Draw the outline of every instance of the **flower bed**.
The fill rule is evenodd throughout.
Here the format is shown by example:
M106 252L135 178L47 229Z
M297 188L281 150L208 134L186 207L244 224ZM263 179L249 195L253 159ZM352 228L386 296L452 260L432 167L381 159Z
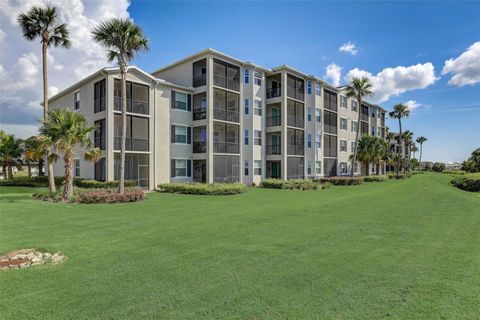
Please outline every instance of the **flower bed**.
M240 183L211 184L193 183L166 183L158 185L158 191L162 192L171 193L187 194L198 195L232 195L244 193L246 190L246 186Z
M14 179L10 179L0 180L0 186L30 187L48 187L48 176L40 176L28 177L15 177ZM119 180L109 181L103 181L89 180L78 178L74 178L73 182L74 186L81 188L118 188ZM58 186L62 185L64 177L60 176L55 176L55 184ZM130 180L125 180L125 187L135 187L137 182Z
M118 203L133 202L145 199L144 193L141 189L135 188L127 188L123 195L118 194L117 189L84 189L74 188L73 195L71 201L73 203L92 204L97 203ZM36 192L31 196L36 199L47 201L59 202L63 201L61 190L56 193L52 194L46 190Z
M48 252L44 252L34 249L22 249L20 250L16 250L0 256L0 269L15 269L28 267L38 265L49 263L54 264L59 263L64 261L66 257L59 252L53 254Z

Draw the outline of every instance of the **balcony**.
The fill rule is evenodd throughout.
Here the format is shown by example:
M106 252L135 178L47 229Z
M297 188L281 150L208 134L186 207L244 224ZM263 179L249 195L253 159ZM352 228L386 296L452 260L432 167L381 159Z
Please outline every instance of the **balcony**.
M207 85L206 84L206 74L201 74L193 77L193 87L198 87Z
M303 156L304 154L304 146L300 145L288 145L287 152L288 155L294 155Z
M216 153L236 154L240 154L240 146L238 143L220 142L214 142L213 145L213 152Z
M281 97L281 88L277 87L278 88L271 88L267 89L267 99L279 97Z
M302 118L291 116L288 117L287 125L292 127L303 128L304 128L304 119Z
M149 106L147 101L136 100L127 98L127 112L133 113L144 114L149 114ZM121 111L121 97L115 96L114 99L114 110L117 111Z
M105 111L106 108L104 107L106 106L105 102L105 98L94 99L94 112L96 113L98 112Z
M105 150L105 137L103 136L99 137L95 137L94 140L94 146L95 148L99 148L101 150Z
M149 139L145 139L131 138L127 137L125 143L125 150L130 151L143 151L148 152L149 150ZM114 137L114 150L121 150L121 137Z
M232 122L239 123L239 112L237 111L232 111L224 109L218 108L214 108L214 119Z
M206 153L207 147L207 146L206 142L198 142L194 141L193 144L193 153Z
M269 127L280 126L281 124L281 116L270 116L266 118L266 126Z
M193 111L193 120L202 120L207 118L207 108L205 107L202 107L198 108L194 108Z
M239 79L233 78L228 78L222 75L214 73L213 78L214 85L217 86L231 90L235 91L239 91L240 85Z
M267 145L266 148L266 154L269 155L281 155L281 145L279 144L275 145Z
M287 87L287 96L289 97L297 100L304 101L304 92L292 87Z

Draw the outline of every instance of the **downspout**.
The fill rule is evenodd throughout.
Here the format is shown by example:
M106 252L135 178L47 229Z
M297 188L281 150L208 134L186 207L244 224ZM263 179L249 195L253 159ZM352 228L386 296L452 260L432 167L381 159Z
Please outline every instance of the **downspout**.
M154 173L153 180L154 185L153 187L154 191L156 188L156 146L157 130L157 126L156 107L157 109L156 102L156 96L157 86L159 83L158 81L154 81L155 84L154 89L154 116L153 124L154 126L153 148L153 175Z
M104 70L103 69L102 74L102 75L106 75L106 87L105 85L106 90L105 101L106 115L105 122L106 126L105 131L105 181L108 181L108 177L109 177L108 173L109 167L108 158L111 158L108 153L109 147L109 141L108 137L109 127L109 120L108 122L110 110L109 109L109 80L108 73Z

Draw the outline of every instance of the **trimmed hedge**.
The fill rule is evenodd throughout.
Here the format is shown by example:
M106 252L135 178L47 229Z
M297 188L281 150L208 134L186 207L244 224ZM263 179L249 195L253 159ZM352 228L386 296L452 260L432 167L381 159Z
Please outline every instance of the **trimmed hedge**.
M457 176L451 180L451 184L456 187L463 190L473 192L480 192L480 178L474 178L466 176Z
M246 186L240 183L211 184L193 183L166 183L158 185L158 191L162 192L171 193L187 194L198 195L232 195L244 193L246 190Z
M98 189L92 190L75 188L74 191L71 202L74 203L90 204L101 203L118 203L133 202L145 199L144 193L141 189L133 188L126 189L123 195L118 194L116 190L112 189ZM36 199L48 201L59 202L63 201L61 190L53 194L45 190L33 193L32 197Z
M366 182L383 182L385 179L385 177L381 176L367 176L363 178L363 181Z
M363 182L364 178L362 177L330 177L326 178L322 178L319 180L323 183L330 183L334 185L340 186L355 185L359 185Z
M31 177L25 176L27 177L17 177L13 179L9 180L0 180L0 186L30 187L48 187L48 176L37 176ZM78 178L74 178L73 182L74 186L81 188L94 188L92 189L102 188L106 189L118 187L118 180L112 181L103 181L89 180ZM62 186L64 177L60 176L55 176L55 182L56 186ZM125 180L125 187L136 187L135 181L129 180Z
M80 179L76 181L75 180L74 185L80 188L91 189L109 189L118 188L119 182L118 180L111 181L107 181L87 180ZM125 186L126 188L131 187L136 187L136 182L132 180L125 180Z
M266 179L261 182L260 187L263 188L279 189L298 190L316 190L321 186L318 182L311 180L307 179L303 179L287 180L287 181L279 179Z
M448 169L447 170L443 170L442 173L449 174L458 175L462 175L466 174L466 171L462 170Z
M389 174L388 177L390 179L406 179L411 177L411 174L409 173L401 173L397 176L396 174Z

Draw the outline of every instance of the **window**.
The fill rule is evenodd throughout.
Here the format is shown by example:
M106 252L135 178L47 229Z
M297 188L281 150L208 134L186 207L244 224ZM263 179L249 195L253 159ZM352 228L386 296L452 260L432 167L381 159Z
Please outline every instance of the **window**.
M371 126L371 135L374 136L375 134L375 126Z
M250 161L246 160L244 162L244 175L247 176L249 175L249 162Z
M353 132L357 132L358 128L358 122L355 121L351 121L351 131Z
M355 141L352 141L351 144L351 152L354 153L355 151Z
M250 69L246 68L244 70L244 83L247 84L249 83L249 70Z
M307 147L310 148L311 148L312 144L312 138L311 134L308 134L307 137Z
M347 119L345 118L340 118L340 129L345 130L347 130Z
M100 181L105 181L106 179L106 160L107 159L103 158L96 162L95 161L94 170L94 179Z
M261 175L261 168L262 164L261 160L255 160L254 163L254 175Z
M321 175L321 161L316 161L315 164L315 172L317 175Z
M345 140L340 140L340 151L343 152L347 152L347 141Z
M182 126L176 125L172 125L171 128L171 141L172 143L176 143L191 144L191 127Z
M347 163L345 162L340 162L339 166L340 166L339 170L340 172L338 173L343 174L347 174Z
M106 80L104 79L94 84L94 113L105 111L106 103L105 104L106 88Z
M187 111L191 111L191 95L184 93L173 91L172 92L172 109L175 109Z
M261 145L261 131L259 130L254 130L254 144L257 145Z
M378 127L377 130L377 135L380 136L381 136L381 127Z
M74 159L74 176L76 177L80 177L80 160L78 159Z
M375 118L375 114L376 113L372 112L372 118Z
M316 122L321 122L321 109L317 108L315 111Z
M355 162L354 169L354 173L359 173L359 166L358 162Z
M307 163L307 175L311 175L312 173L312 165L310 160L308 160Z
M191 160L183 159L172 159L171 162L171 177L191 177Z
M80 92L78 91L74 93L74 110L76 110L80 109Z
M262 101L260 100L255 100L254 103L254 114L257 115L261 116L262 114Z
M311 94L312 92L312 83L311 81L307 81L307 94Z
M307 121L311 121L312 119L312 107L308 107L307 110Z
M358 104L357 101L352 100L351 103L351 107L352 111L353 111L357 112L358 108Z
M247 115L249 114L249 99L245 99L244 102L244 114Z
M94 122L95 129L94 132L94 147L96 148L100 148L100 150L105 150L105 142L106 126L106 122L105 118L100 120Z
M341 100L341 107L346 108L347 108L347 97L343 95L340 96Z
M259 86L261 86L262 83L262 79L263 75L261 72L255 71L254 74L254 83Z
M315 95L320 96L321 96L322 87L321 86L319 83L316 83L315 86Z
M318 130L316 136L316 144L317 148L321 148L321 134L320 130Z
M244 144L247 145L249 144L249 134L248 129L245 129L244 132Z

